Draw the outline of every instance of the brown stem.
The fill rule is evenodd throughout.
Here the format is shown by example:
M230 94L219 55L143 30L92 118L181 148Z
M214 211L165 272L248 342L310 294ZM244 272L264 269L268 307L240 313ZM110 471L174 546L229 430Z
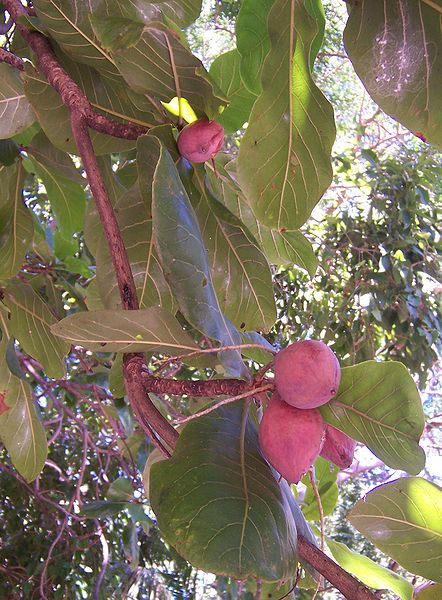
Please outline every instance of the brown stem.
M162 378L151 375L147 372L143 370L142 375L142 380L146 391L158 394L164 394L182 396L186 395L196 397L208 397L224 395L236 396L259 387L262 385L260 381L247 382L243 380L233 379L199 380L195 381L189 380L178 380L167 378Z
M4 62L9 64L14 67L20 70L24 70L24 61L19 57L3 48L0 48L0 62Z
M377 600L377 596L373 593L364 585L348 573L326 555L318 548L305 539L303 536L298 536L298 546L299 556L313 567L322 575L337 589L342 593L347 600Z
M97 131L121 138L130 139L136 139L148 130L143 127L128 123L120 123L102 115L95 113L86 97L80 88L60 65L47 38L37 31L33 31L19 22L19 18L27 15L25 8L16 0L3 0L3 4L15 22L18 30L36 54L39 69L44 75L49 83L60 95L64 104L72 111L78 112L85 118L87 125Z
M93 148L85 118L79 111L73 110L71 114L71 120L72 128L79 154L82 160L83 164L101 221L110 251L120 293L123 308L127 310L135 310L139 308L135 284L129 260L116 217L111 204L99 167ZM123 361L123 370L128 396L134 411L143 428L163 454L169 456L170 454L157 437L157 433L173 449L179 434L176 431L155 407L145 392L142 377L142 370L145 366L142 354L125 354Z

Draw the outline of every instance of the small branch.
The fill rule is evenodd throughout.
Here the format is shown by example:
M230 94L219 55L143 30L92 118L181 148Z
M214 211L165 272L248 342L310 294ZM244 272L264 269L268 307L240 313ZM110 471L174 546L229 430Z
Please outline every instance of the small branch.
M180 396L186 395L196 397L208 397L224 395L235 396L260 388L261 382L256 380L249 382L243 380L235 379L194 380L179 380L168 378L157 377L148 373L143 370L142 375L143 384L147 392L151 392L157 394L164 394ZM266 386L266 390L271 388ZM260 389L256 391L263 391Z
M0 48L0 62L4 62L9 64L14 67L22 71L24 70L24 61L19 57L3 48Z
M49 83L60 95L63 102L71 112L74 111L80 113L85 119L88 126L102 133L125 139L136 139L141 135L146 133L147 129L130 123L120 123L94 112L91 105L81 89L61 66L58 61L47 38L37 31L33 31L19 22L20 17L26 16L27 12L20 2L16 0L3 0L3 4L15 22L18 30L37 56L39 70L43 73Z
M190 421L200 417L211 413L216 410L220 407L237 401L241 399L248 398L256 394L259 394L273 389L273 384L269 384L256 389L251 389L239 395L227 398L216 403L210 407L206 409L183 418L177 419L177 424L183 424Z
M342 593L347 600L377 600L376 595L332 560L319 549L308 541L302 536L298 536L298 546L299 556L313 567L322 575L337 589Z

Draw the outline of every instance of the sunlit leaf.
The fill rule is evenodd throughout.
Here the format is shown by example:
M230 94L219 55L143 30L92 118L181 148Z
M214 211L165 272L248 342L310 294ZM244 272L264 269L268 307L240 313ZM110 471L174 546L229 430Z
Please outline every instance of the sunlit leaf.
M335 130L332 107L314 83L310 71L310 49L318 30L317 22L305 11L304 3L297 0L275 0L268 21L271 44L271 49L265 60L262 72L262 92L254 104L247 129L241 144L238 159L238 177L246 198L258 220L269 228L296 230L308 219L312 210L331 182L332 174L330 153L335 136Z
M111 352L138 352L153 351L174 355L186 354L198 349L192 339L182 328L173 315L158 307L153 307L141 310L99 310L82 312L71 315L53 325L51 329L54 334L74 344L79 345L91 350Z
M381 0L363 0L359 2L349 4L349 18L344 34L345 46L356 72L374 101L385 111L421 138L437 146L442 147L442 114L440 108L440 100L442 89L441 72L442 68L441 33L440 23L442 8L440 2L421 0L404 0L388 2Z
M248 91L241 79L240 72L240 64L241 58L237 50L233 50L217 57L213 62L210 68L210 74L228 99L230 103L217 118L217 121L222 124L227 133L232 133L241 128L248 119L254 102L256 99L256 95Z
M424 429L424 417L422 405L416 385L407 369L402 363L396 362L379 363L375 361L367 361L354 366L343 368L341 382L337 396L327 404L319 408L326 421L344 432L351 437L367 445L372 452L391 468L403 470L412 474L417 474L423 469L425 462L425 453L418 443Z
M327 538L326 541L328 547L334 558L343 569L355 576L366 585L375 589L387 589L393 591L403 600L412 600L413 596L413 587L410 582L400 575L376 563L369 558L351 551L346 545Z
M442 583L442 489L433 483L420 478L410 477L401 479L379 486L370 492L354 506L349 515L350 522L380 549L409 571L436 582Z
M245 85L251 93L258 94L261 92L261 72L264 60L270 49L270 40L267 25L267 19L274 0L262 0L258 3L254 0L242 0L241 7L236 22L236 29L237 47L238 51L241 56L240 69L241 77Z
M196 567L215 573L226 574L239 580L252 576L274 581L289 577L296 572L296 526L288 503L269 467L260 454L256 428L246 417L242 404L224 408L188 424L181 434L172 458L152 465L150 472L150 501L165 539L176 548L179 553Z
M326 516L332 513L337 503L339 493L337 483L338 468L325 459L318 457L314 464L314 474L316 486L320 497L323 515ZM320 519L320 513L315 492L310 481L309 474L302 479L302 483L306 486L306 490L302 504L302 511L306 519L314 521Z

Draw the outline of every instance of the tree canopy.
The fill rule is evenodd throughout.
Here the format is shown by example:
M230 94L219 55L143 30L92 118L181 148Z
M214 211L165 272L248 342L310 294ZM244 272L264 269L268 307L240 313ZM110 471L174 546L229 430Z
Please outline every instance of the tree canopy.
M434 467L441 448L438 364L441 348L440 271L441 111L442 5L438 0L362 0L343 3L329 0L158 1L3 0L0 7L0 594L6 598L221 598L238 599L338 597L367 600L377 597L425 600L439 597L442 585L441 478ZM298 405L302 384L310 391L326 376L319 358L311 372L293 364L297 385L287 400L274 365L285 346L317 339L337 356L336 389L311 408ZM292 434L300 450L283 461L302 463L302 478L282 478L281 448L290 448ZM335 460L319 455L335 429L348 443ZM264 437L261 422L281 402L275 438ZM314 410L319 436L314 458L308 459L315 436L307 410Z

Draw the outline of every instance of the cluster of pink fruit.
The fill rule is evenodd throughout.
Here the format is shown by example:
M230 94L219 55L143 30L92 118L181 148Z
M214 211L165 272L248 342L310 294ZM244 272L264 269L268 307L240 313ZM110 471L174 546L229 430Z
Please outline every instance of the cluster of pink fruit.
M340 431L324 422L318 407L327 403L336 395L339 387L341 374L338 360L330 348L321 341L307 340L294 343L277 354L274 361L275 390L264 413L259 429L260 448L268 461L289 483L297 483L309 469L319 455L331 461L342 469L348 468L352 462L356 442Z

